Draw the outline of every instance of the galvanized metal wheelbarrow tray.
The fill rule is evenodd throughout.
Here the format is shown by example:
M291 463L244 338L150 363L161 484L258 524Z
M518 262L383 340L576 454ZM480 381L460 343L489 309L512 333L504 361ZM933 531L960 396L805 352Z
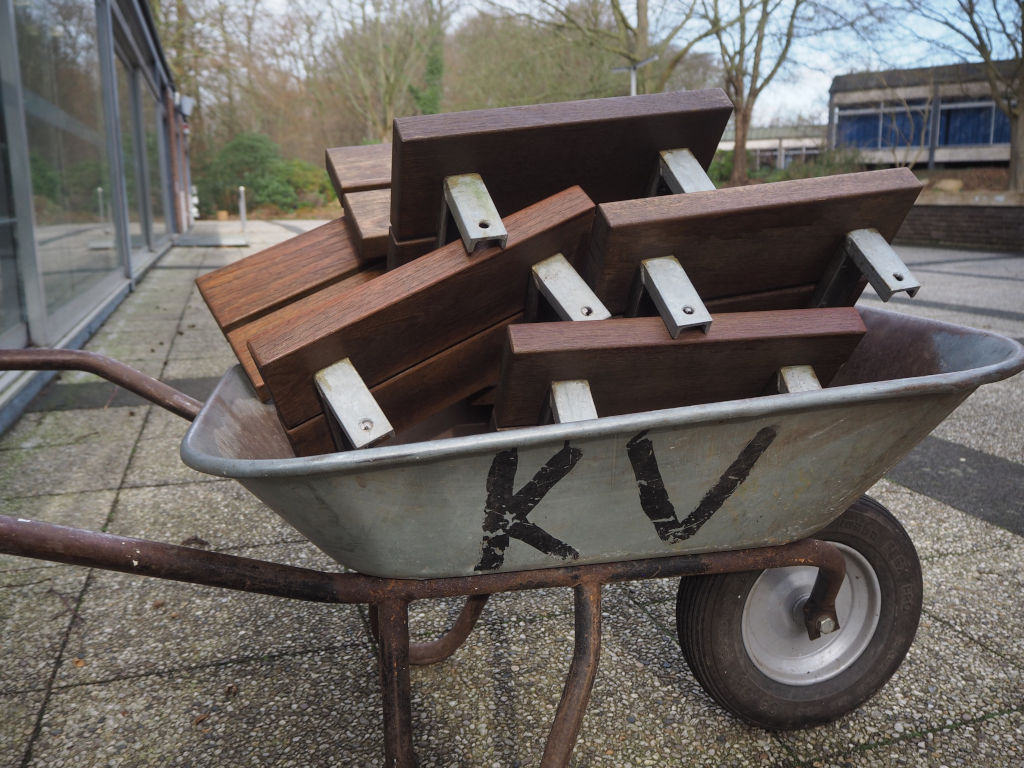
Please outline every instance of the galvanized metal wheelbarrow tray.
M541 765L567 765L598 666L601 585L629 579L735 573L791 566L817 566L800 604L808 643L825 634L842 637L840 616L855 616L844 577L850 549L807 538L829 525L979 385L1011 376L1024 368L1024 348L994 334L878 310L862 311L868 332L836 380L826 389L295 459L271 408L257 401L237 367L227 373L205 405L100 356L56 350L0 350L0 369L89 369L195 421L181 444L184 463L201 471L236 479L332 557L360 573L321 572L182 547L0 516L0 552L308 600L369 604L380 646L386 765L413 766L408 665L447 659L468 636L489 593L561 585L575 588L575 653ZM433 643L409 644L408 602L451 594L470 596L452 631ZM912 638L916 613L900 654L859 703L891 676ZM856 647L847 666L856 675Z

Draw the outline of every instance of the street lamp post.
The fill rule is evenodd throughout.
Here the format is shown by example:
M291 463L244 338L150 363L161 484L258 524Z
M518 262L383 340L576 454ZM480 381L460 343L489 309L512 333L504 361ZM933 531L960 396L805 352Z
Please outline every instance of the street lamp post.
M637 70L642 67L654 61L658 58L657 53L639 62L623 67L616 67L611 69L612 72L617 72L630 71L630 95L634 97L637 93Z

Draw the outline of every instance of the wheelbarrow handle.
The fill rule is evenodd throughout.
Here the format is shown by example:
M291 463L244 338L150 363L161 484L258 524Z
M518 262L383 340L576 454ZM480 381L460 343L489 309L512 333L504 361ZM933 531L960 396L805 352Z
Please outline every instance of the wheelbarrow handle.
M168 385L116 360L101 354L82 350L52 349L0 349L0 370L76 370L95 374L160 406L190 421L197 417L202 407L202 403Z

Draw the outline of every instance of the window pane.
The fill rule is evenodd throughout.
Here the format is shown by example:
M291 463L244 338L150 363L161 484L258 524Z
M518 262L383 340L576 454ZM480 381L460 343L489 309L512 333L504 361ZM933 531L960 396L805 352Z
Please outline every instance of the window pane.
M922 147L928 145L927 127L928 123L927 114L919 111L912 112L903 111L886 113L883 119L883 130L882 145L888 147Z
M167 229L164 208L163 168L160 151L163 128L162 110L159 103L148 90L143 89L143 98L147 105L146 146L150 201L154 238L160 238L167 234Z
M864 148L878 148L879 114L873 114L849 116L840 114L837 123L837 145Z
M958 145L989 144L990 140L992 124L992 107L946 108L941 113L940 145Z
M138 163L136 155L134 82L133 74L120 59L116 57L117 84L123 167L127 199L129 235L132 250L143 249L146 245L140 217L141 203L139 195Z
M995 111L995 119L993 139L993 143L1010 143L1010 121L1008 116L1003 112L997 108Z
M13 201L11 192L8 149L4 132L3 105L0 101L0 338L6 332L23 322L23 310L20 292L15 250Z
M19 56L23 84L36 229L37 252L47 306L52 313L119 267L110 222L110 176L105 144L94 4L91 0L23 0L14 4Z

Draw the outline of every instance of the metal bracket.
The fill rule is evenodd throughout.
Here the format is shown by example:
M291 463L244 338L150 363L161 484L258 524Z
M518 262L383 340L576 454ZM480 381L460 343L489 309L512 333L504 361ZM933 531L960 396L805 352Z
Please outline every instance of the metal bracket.
M574 321L603 320L611 318L610 313L589 286L560 252L551 257L533 265L524 314L524 322L534 322L538 315L540 295L544 297L561 320Z
M712 318L678 260L672 255L642 261L634 285L626 313L628 317L637 316L645 290L650 295L672 338L677 338L684 328L699 327L706 333L710 330Z
M591 392L588 381L583 379L552 382L550 391L549 404L552 420L556 423L565 423L589 420L598 418L597 410Z
M451 213L467 253L472 253L479 245L496 244L504 249L508 238L508 233L480 175L473 173L445 177L443 184L443 199L438 234L438 247L447 243L448 214Z
M876 229L859 229L847 233L842 250L830 271L819 285L812 300L812 306L817 307L847 304L853 284L859 283L863 275L883 301L888 302L896 292L905 292L912 297L916 295L921 286L896 252Z
M777 371L777 388L779 393L790 393L820 390L821 385L811 365L797 365L795 366L784 366Z
M716 187L691 151L687 149L662 150L659 154L659 175L655 180L651 195L658 194L659 181L664 183L670 193L675 194L715 190Z
M334 417L348 443L356 449L370 446L394 434L394 430L374 397L349 359L346 358L317 372L313 378L322 399Z

